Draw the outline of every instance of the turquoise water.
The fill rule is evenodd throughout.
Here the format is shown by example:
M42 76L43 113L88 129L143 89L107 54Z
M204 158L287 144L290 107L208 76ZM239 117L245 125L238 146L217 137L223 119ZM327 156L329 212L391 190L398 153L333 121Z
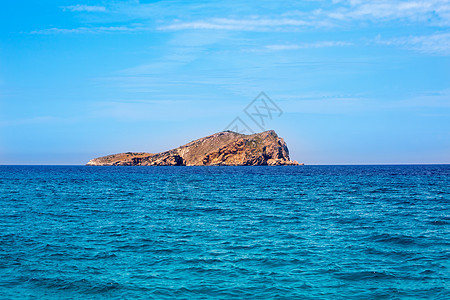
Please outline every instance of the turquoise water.
M315 166L293 167L120 167L0 166L0 299L95 299L99 298L138 299L180 298L184 299L227 298L278 299L449 299L450 237L450 166Z

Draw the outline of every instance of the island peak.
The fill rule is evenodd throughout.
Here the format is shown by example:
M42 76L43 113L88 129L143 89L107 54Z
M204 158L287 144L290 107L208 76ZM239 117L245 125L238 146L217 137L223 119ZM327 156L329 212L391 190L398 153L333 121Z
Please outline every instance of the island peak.
M269 130L259 133L246 135L232 131L222 131L190 142L177 148L167 151L159 153L135 152L128 152L104 156L90 160L86 165L93 166L221 166L225 165L244 166L271 165L269 166L284 165L299 165L298 161L291 161L289 157L289 152L286 144L284 140L278 136L274 130Z

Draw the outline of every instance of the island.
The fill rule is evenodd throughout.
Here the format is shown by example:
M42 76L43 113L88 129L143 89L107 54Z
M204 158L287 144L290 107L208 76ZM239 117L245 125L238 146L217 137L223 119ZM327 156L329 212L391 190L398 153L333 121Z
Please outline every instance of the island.
M189 143L174 149L160 153L130 152L115 154L92 159L85 165L92 166L263 166L302 165L295 161L291 161L289 157L289 151L285 141L276 134L274 130L269 130L259 133L247 135L231 131L225 131L213 134L193 141Z

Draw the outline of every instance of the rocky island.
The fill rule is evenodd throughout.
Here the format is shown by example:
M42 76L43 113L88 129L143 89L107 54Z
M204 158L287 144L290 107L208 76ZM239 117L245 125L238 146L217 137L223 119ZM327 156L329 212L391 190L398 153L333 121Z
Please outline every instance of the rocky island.
M226 166L252 166L267 165L271 166L286 165L301 165L296 161L291 161L289 157L289 152L285 141L276 134L272 129L261 133L247 135L229 131L220 132L212 135L195 140L187 144L171 150L159 153L131 152L110 155L93 159L89 161L86 165L91 166Z

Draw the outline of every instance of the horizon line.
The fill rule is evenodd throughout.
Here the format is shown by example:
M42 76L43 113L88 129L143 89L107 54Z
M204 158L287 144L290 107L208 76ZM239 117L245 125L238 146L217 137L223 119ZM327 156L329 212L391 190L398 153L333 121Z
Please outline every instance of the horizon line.
M184 166L89 166L85 164L0 164L0 167L7 166L75 166L98 167L265 167L266 165L249 166L235 165L210 165L198 166L200 165ZM450 163L371 163L363 164L359 163L339 164L304 164L303 165L293 166L277 166L280 167L293 167L316 166L403 166L411 166L418 165L416 166L425 165L450 165ZM268 167L274 167L273 165Z

